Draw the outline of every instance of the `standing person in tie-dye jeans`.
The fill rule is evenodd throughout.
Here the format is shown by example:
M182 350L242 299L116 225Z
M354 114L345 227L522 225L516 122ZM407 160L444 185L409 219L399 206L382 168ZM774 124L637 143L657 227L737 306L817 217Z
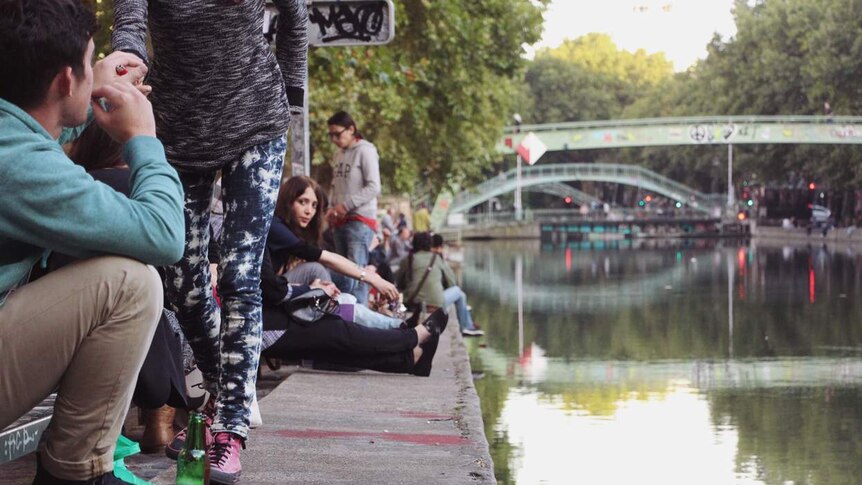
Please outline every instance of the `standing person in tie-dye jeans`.
M149 75L158 136L164 144L168 160L178 171L185 191L186 244L183 260L166 270L166 302L175 310L213 397L205 410L213 433L208 447L212 483L235 483L241 474L240 452L248 436L249 407L254 395L260 349L261 321L260 265L279 187L291 108L302 107L307 57L307 9L305 0L274 0L280 14L275 54L263 37L264 0L114 0L114 26L112 40L114 49L130 52L147 61L146 35L148 26L154 56L149 61ZM218 281L221 309L213 298L208 262L209 222L213 184L218 172L222 175L224 214ZM168 448L169 457L186 438L182 431Z

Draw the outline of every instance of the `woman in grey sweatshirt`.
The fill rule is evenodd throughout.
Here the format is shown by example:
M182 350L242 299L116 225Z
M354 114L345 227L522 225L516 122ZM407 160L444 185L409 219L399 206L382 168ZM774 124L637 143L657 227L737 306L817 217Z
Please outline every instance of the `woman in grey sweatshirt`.
M362 272L358 281L350 278L339 278L333 274L334 281L342 292L353 294L359 304L368 304L368 286L365 280L365 268L368 263L369 247L373 237L377 230L377 197L381 190L379 170L379 157L375 146L362 138L352 117L347 113L342 111L333 115L327 122L330 139L340 149L335 156L333 166L332 208L326 215L333 229L333 236L336 252L357 264Z

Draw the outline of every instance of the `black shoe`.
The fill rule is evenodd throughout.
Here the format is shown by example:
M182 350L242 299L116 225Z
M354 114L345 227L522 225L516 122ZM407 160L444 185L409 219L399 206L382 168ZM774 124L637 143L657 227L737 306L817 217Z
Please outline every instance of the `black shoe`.
M408 319L403 322L404 328L415 328L418 324L419 317L421 312L415 310Z
M414 365L412 373L417 376L421 376L426 377L430 376L432 362L438 346L440 335L432 333L432 335L424 342L420 346L423 352L418 361Z
M43 467L37 454L37 473L31 485L128 485L128 483L116 477L112 471L87 480L67 480L58 478L54 476Z
M430 315L422 324L432 335L441 335L445 329L449 319L449 315L446 313L444 308L439 308Z

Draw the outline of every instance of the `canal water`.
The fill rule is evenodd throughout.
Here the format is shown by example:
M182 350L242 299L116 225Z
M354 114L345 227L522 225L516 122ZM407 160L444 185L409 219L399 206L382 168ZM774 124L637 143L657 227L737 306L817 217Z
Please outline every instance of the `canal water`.
M486 337L467 341L497 478L500 484L862 484L862 250L708 240L666 241L587 242L563 247L543 246L537 242L469 243L463 249L459 279Z

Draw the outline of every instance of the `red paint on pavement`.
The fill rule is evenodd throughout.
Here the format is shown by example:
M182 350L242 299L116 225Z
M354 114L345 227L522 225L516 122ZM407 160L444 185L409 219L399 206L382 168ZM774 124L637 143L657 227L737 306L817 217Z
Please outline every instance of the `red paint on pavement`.
M411 443L421 445L460 445L469 442L466 438L458 435L414 434L371 432L335 431L306 429L304 430L285 430L275 431L274 433L285 438L316 439L348 439L352 438L373 439Z
M433 413L413 412L400 412L399 415L403 417L425 419L446 420L453 419L453 416L449 415Z

